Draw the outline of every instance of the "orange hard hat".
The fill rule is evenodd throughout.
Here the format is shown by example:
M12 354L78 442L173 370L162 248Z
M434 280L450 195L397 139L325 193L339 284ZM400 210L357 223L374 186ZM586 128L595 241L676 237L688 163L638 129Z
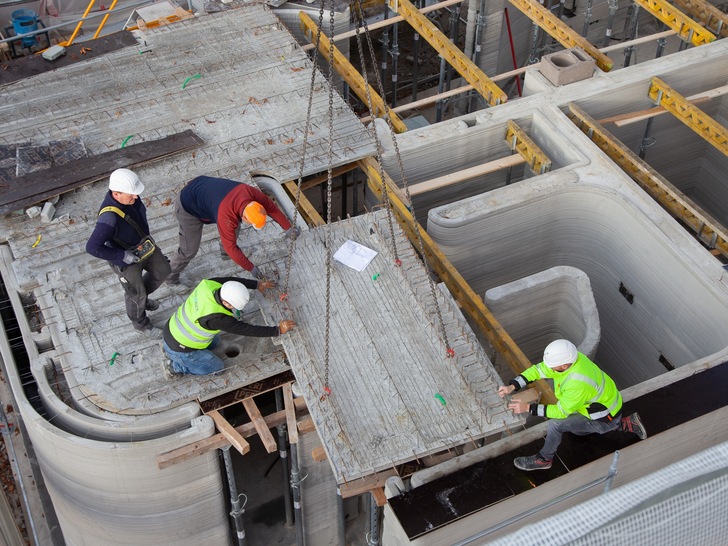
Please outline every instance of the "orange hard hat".
M265 225L267 218L267 213L265 208L259 203L255 201L252 201L246 205L243 212L242 219L253 226L257 230L262 229Z

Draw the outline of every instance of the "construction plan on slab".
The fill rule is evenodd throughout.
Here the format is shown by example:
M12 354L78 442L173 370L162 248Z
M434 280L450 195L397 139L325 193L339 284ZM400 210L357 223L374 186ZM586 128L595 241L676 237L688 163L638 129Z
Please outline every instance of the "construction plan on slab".
M522 418L511 414L496 392L501 380L451 296L442 285L433 288L424 267L396 222L393 237L385 210L304 232L295 244L288 280L287 301L266 298L259 303L270 324L282 318L294 318L299 326L282 338L284 349L305 398L338 483L343 483L495 433L522 423ZM331 229L331 254L353 242L377 253L362 271L335 260L331 260L329 341L326 345L327 229ZM265 265L268 274L277 271L283 288L287 277L285 258ZM435 302L436 296L445 328L443 336ZM447 356L447 344L456 352L453 358Z

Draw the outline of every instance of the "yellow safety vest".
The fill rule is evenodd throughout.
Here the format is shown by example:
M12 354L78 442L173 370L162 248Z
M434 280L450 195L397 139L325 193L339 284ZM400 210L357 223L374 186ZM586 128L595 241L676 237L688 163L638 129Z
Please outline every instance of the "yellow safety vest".
M169 329L175 340L183 346L194 349L204 349L209 346L215 336L221 330L212 330L202 327L199 323L199 319L210 314L224 314L233 316L231 311L216 301L213 293L222 286L220 283L209 280L203 280L194 290L186 300L169 319Z

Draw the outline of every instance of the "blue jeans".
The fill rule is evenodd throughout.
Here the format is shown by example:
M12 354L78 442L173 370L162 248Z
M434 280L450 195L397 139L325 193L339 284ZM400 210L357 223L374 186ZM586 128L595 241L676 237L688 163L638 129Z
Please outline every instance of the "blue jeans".
M200 375L206 375L222 371L224 367L223 361L211 351L219 344L219 336L215 336L208 348L186 352L181 352L172 350L165 341L163 345L165 352L172 362L171 367L177 373Z
M619 414L609 422L592 420L578 413L574 413L563 419L550 419L548 422L548 430L544 445L539 453L540 457L546 460L552 460L562 440L563 433L566 432L581 436L595 433L598 434L603 434L619 428L621 419Z

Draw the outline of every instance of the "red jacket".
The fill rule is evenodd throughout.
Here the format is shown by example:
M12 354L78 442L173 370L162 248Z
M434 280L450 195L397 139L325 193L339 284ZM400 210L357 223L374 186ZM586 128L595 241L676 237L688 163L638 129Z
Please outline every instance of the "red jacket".
M217 224L221 242L226 252L233 261L248 271L252 270L254 266L237 245L236 232L240 224L243 211L246 205L252 201L258 201L266 210L268 215L279 224L282 229L287 230L292 226L284 213L261 191L247 184L238 184L221 201L218 209Z

